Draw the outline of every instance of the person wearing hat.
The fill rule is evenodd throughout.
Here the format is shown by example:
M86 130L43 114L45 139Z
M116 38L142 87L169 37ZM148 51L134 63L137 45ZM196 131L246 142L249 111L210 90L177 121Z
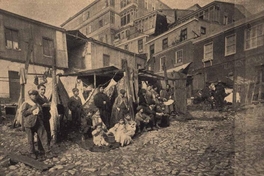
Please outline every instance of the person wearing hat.
M29 156L34 158L35 159L37 158L36 153L34 146L34 133L38 133L37 134L44 149L46 157L51 157L50 149L49 149L47 133L44 127L43 123L43 119L42 108L37 102L38 91L36 90L29 90L28 93L30 99L26 101L22 104L21 112L23 116L24 120L24 125L27 136L28 142L28 151Z
M125 115L129 113L129 110L128 99L126 95L126 91L123 89L121 89L118 97L116 98L112 108L112 112L110 122L110 127L112 127L117 123L118 123L120 119L124 119Z
M137 108L137 112L135 116L135 119L137 128L137 132L140 133L141 133L142 129L145 133L146 130L146 127L149 122L151 121L151 117L145 114L144 111L145 108L142 106L138 106Z
M108 129L109 129L110 126L109 121L111 114L111 106L109 97L104 93L104 88L101 84L99 87L99 91L94 97L94 102L95 106L99 109L100 115L100 117L101 119Z
M79 90L77 88L73 88L72 90L73 94L72 98L71 96L68 102L68 107L71 111L72 117L72 122L75 128L78 129L81 123L81 115L83 111L82 106L81 100L79 96Z
M51 117L50 110L50 103L48 99L45 95L46 89L46 85L45 87L44 83L40 83L42 84L37 85L38 94L37 99L37 103L41 105L42 106L43 118L43 124L47 133L49 142L49 144L52 138L51 137L50 123L49 121ZM44 150L42 146L39 138L37 138L38 150L39 148L40 153L44 153Z

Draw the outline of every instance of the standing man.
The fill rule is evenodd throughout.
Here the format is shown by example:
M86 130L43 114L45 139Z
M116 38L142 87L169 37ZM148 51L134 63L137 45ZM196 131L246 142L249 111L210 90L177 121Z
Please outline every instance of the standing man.
M72 115L72 120L74 127L78 129L81 123L81 116L83 111L82 106L81 100L79 96L79 89L75 88L72 89L73 94L72 98L71 96L68 103L68 107L71 111Z
M170 100L168 99L173 99L173 91L170 86L171 85L167 84L166 87L167 88L160 91L160 96L163 100L164 102ZM165 108L165 112L169 114L172 114L170 113L174 112L174 104L170 104L172 105L166 105Z
M43 124L43 120L42 107L37 103L37 99L38 91L34 90L29 90L28 93L30 99L26 101L22 104L22 110L21 110L24 120L24 125L27 136L29 148L29 156L34 158L35 159L36 159L36 155L34 145L34 133L38 133L37 134L44 149L46 156L47 157L51 157L51 154L50 149L48 144L48 140L47 133L45 129Z
M50 103L46 96L45 97L46 87L44 84L40 84L37 86L38 92L38 94L36 98L37 103L42 106L43 118L43 124L45 129L47 133L48 139L49 144L50 144L51 138L50 122L49 121L51 117L50 110ZM39 136L37 137L38 149L41 155L44 151L44 150L43 146L42 146L40 141Z
M104 88L101 84L101 86L99 86L99 91L94 97L94 101L95 105L99 110L101 119L108 129L109 129L110 125L109 121L111 113L111 109L110 100L108 96L104 93L103 94Z
M226 95L225 90L223 83L219 80L218 83L215 88L214 99L215 97L216 106L218 109L218 110L222 111L224 107L224 99Z

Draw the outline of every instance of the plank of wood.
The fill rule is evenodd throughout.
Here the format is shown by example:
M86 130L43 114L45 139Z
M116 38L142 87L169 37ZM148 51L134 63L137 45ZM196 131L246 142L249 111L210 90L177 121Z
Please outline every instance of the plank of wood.
M55 165L48 165L44 163L31 158L26 156L14 154L9 154L9 156L11 160L12 161L17 162L21 162L27 165L35 168L41 171L44 171L49 169Z

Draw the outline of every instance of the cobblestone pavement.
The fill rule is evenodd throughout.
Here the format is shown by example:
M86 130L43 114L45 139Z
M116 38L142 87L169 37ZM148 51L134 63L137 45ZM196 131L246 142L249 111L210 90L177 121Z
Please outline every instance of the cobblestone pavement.
M170 126L166 128L162 128L157 131L144 132L141 136L137 137L131 145L106 152L91 152L82 148L76 143L76 139L62 142L54 150L58 157L43 161L48 164L54 164L54 167L46 171L41 172L22 163L18 163L13 165L0 166L0 175L23 175L27 176L32 175L87 175L91 176L100 175L126 175L145 176L166 175L195 176L234 175L235 166L234 122L234 117L227 113L191 111L190 116L194 117L190 120L182 121L183 117L178 117L172 121ZM1 132L0 137L0 162L4 160L6 155L11 152L16 152L23 149L26 144L26 137L24 132L15 129L11 129L5 125L0 125Z

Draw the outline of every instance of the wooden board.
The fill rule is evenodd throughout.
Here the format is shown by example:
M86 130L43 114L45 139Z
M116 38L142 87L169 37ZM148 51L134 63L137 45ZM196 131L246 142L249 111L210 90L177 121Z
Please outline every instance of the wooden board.
M44 171L49 169L54 166L52 165L48 165L42 162L40 162L36 160L26 156L22 155L13 154L9 154L9 158L10 156L11 161L16 162L21 162L27 165L35 168L41 171Z

